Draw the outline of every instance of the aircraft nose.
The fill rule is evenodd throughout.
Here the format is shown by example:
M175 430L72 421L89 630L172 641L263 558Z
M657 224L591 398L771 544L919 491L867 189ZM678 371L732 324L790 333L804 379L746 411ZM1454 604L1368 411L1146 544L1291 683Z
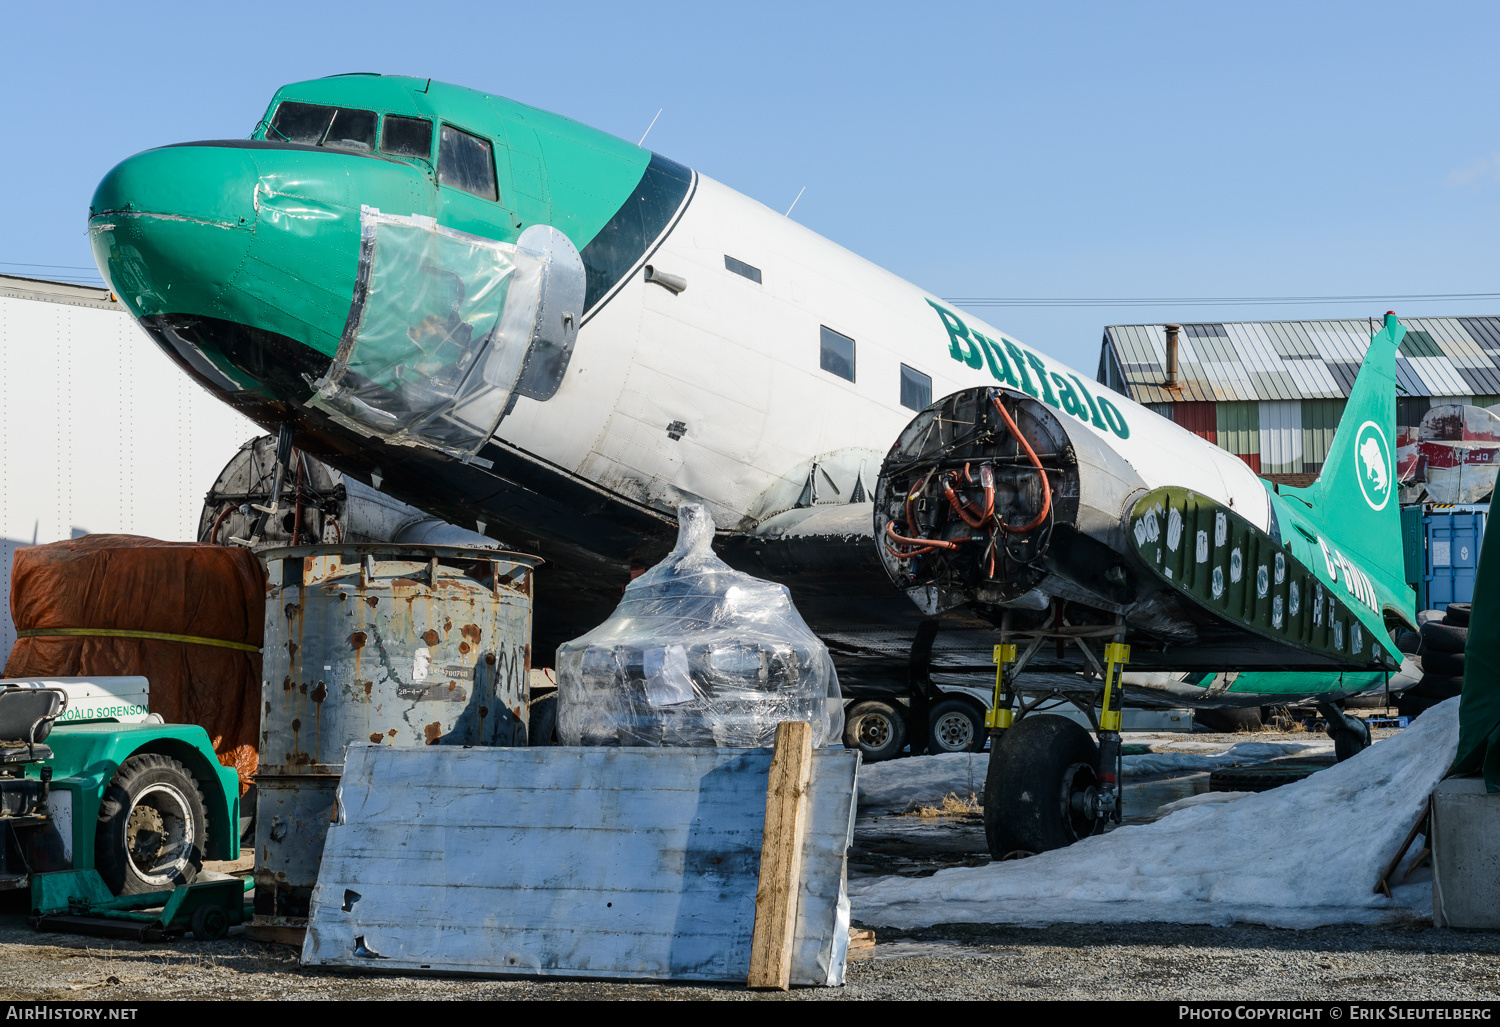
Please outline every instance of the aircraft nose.
M100 272L116 294L138 318L184 309L186 301L214 296L190 297L183 293L222 290L244 256L254 226L257 170L250 151L223 144L184 144L145 151L118 164L99 183L90 206L90 239Z

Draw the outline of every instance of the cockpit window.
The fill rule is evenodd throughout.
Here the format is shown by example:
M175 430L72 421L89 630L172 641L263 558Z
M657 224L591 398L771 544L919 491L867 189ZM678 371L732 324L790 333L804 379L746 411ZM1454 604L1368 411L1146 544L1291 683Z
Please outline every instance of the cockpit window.
M321 145L332 148L370 152L374 150L376 131L376 113L369 111L345 109L340 108L335 114L327 134Z
M376 114L371 111L341 108L290 101L283 101L278 107L267 134L269 138L310 145L365 152L373 151L375 142Z
M381 142L382 151L391 155L429 159L431 153L432 123L424 119L387 115L382 129Z
M492 151L490 142L445 124L441 127L438 172L440 182L491 200L498 199Z
M337 109L324 106L288 101L279 105L270 127L270 135L288 142L318 145L322 140Z

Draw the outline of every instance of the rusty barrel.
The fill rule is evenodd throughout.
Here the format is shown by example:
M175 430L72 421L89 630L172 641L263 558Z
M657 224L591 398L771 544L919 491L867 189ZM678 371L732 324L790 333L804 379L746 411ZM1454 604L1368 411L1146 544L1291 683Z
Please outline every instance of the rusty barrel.
M276 548L262 553L268 569L259 772L256 776L255 910L257 924L288 924L306 916L347 747L351 744L525 746L533 575L538 559L498 550L465 547L354 544Z

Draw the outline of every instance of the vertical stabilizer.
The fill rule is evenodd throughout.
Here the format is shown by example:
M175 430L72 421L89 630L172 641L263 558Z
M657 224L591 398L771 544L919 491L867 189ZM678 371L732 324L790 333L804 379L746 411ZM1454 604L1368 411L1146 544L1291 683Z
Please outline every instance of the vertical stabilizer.
M1405 589L1395 454L1396 351L1405 332L1394 313L1386 313L1382 329L1374 335L1354 384L1321 473L1308 490L1319 525L1330 541L1386 580L1388 587Z

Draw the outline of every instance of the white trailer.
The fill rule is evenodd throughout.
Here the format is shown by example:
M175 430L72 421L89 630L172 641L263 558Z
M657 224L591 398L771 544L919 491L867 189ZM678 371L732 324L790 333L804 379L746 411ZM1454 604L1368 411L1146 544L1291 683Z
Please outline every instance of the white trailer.
M138 534L171 541L194 541L203 500L229 455L261 429L198 386L157 347L106 289L0 275L0 380L5 394L0 422L0 589L9 597L14 552L18 547L102 532ZM7 656L16 638L8 601L0 618L0 658Z

